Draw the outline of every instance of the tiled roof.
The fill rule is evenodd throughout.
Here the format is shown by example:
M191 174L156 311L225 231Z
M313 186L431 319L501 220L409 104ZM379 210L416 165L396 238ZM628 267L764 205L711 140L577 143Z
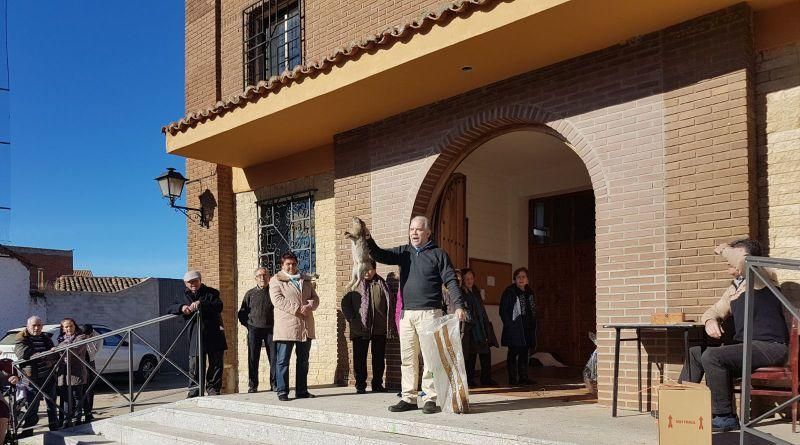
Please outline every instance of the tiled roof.
M58 291L85 292L98 292L109 293L118 292L138 284L145 279L140 278L120 277L91 277L71 275L63 275L57 279L54 285L54 289Z
M93 277L93 273L89 270L73 270L72 276L86 277Z
M373 35L369 35L344 47L337 48L332 54L318 61L296 66L294 69L285 71L279 75L246 87L242 93L233 96L225 101L218 101L214 106L188 114L182 119L164 126L161 132L174 135L206 121L256 101L271 94L275 94L283 87L326 72L334 65L339 65L358 58L363 53L389 47L396 42L409 38L429 28L435 24L445 25L453 18L468 14L481 7L497 1L498 0L454 0L439 7L435 10L405 24L392 27Z

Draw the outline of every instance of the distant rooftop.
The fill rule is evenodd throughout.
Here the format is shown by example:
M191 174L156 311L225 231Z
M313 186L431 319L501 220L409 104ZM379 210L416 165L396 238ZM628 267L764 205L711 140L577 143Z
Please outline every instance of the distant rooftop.
M100 277L72 275L63 275L56 280L54 284L54 291L87 292L112 293L121 291L141 283L146 278L116 277Z

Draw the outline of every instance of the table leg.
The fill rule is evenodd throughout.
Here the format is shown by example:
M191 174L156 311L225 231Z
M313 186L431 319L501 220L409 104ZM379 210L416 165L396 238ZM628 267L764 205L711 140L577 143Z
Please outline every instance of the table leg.
M613 378L612 401L612 417L617 417L618 389L619 358L620 354L620 328L615 328L616 333L615 346L614 373Z
M689 328L685 328L683 331L684 350L684 354L683 361L684 369L686 369L688 365L689 355L689 348L688 344ZM678 384L683 383L681 378L679 375Z
M638 402L639 412L642 412L643 405L642 400L642 383L641 368L642 362L641 338L640 336L641 332L638 327L636 330L637 354L637 372L638 394Z

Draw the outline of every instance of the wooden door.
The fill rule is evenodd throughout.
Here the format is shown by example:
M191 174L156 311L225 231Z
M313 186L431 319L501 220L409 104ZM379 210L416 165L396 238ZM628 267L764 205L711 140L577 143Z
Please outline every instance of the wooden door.
M595 347L587 334L596 330L595 311L596 307L595 230L594 199L593 192L588 191L533 200L529 201L529 264L531 275L531 283L537 300L539 327L538 350L552 353L565 364L579 366L584 364Z
M466 176L460 173L454 173L450 178L440 198L434 218L434 236L437 243L449 256L455 268L467 268L467 230L468 232L466 213Z

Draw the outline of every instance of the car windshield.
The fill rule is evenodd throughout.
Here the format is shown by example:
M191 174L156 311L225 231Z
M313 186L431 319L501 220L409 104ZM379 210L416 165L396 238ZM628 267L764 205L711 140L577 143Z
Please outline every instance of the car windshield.
M15 340L16 334L20 331L10 331L6 333L6 335L0 341L0 345L4 346L13 345L15 344Z

